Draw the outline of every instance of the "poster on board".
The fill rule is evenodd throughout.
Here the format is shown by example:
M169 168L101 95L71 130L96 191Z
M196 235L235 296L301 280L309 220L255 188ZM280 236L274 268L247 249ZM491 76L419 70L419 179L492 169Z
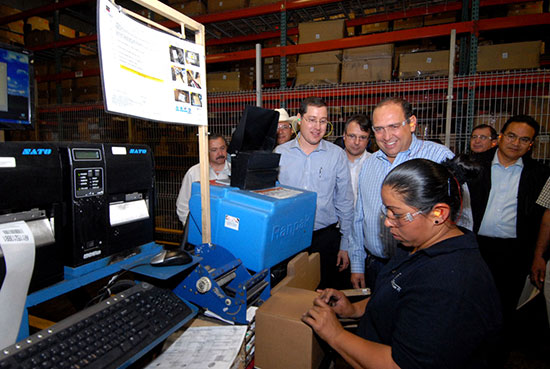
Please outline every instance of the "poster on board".
M98 0L98 43L105 108L109 112L163 122L196 125L207 125L206 88L206 75L204 46L177 37L146 25L124 13L120 7L108 0Z

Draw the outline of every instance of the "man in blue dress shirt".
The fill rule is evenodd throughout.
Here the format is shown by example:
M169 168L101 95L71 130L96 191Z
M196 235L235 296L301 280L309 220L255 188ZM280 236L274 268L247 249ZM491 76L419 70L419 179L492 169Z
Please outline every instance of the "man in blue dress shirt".
M441 162L448 158L454 157L453 153L445 146L429 141L417 139L414 133L417 127L417 120L410 103L398 97L389 97L378 103L372 114L372 128L379 150L371 155L365 162L359 175L358 196L356 203L349 248L349 254L351 265L351 281L354 288L374 287L374 282L379 271L394 253L397 243L387 228L383 226L384 218L380 210L382 205L381 188L384 179L391 169L406 161L416 158L423 158ZM471 210L469 206L469 195L465 194L463 211L458 223L471 229Z
M308 97L301 102L297 122L300 127L298 136L294 139L276 147L274 152L281 153L279 175L279 182L282 184L318 193L312 242L309 252L319 252L321 257L321 277L320 288L332 287L337 288L346 288L350 280L343 280L341 271L349 267L348 242L353 214L353 194L349 169L345 152L339 147L323 139L328 125L328 113L327 104L321 99L317 97Z

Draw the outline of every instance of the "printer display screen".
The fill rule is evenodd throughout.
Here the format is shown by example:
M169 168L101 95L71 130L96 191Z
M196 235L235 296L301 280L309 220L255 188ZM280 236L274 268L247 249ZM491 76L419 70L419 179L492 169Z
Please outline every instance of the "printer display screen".
M90 150L84 149L74 149L73 151L74 159L77 160L97 160L101 159L100 151L95 149L88 149Z

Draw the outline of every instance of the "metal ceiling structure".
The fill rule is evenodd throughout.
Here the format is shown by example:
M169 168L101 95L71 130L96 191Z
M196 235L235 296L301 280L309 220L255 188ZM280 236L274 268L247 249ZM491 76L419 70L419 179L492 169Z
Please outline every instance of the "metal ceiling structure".
M298 33L298 24L304 22L333 19L345 19L348 27L445 12L454 12L459 14L463 6L463 1L419 0L371 0L367 1L355 0L338 1L332 0L292 0L254 7L197 16L193 18L206 26L207 38L206 46L243 43L251 43L270 38L280 38L282 28L287 35L294 35ZM263 50L263 56L288 55L386 43L448 35L453 27L457 32L477 34L481 31L533 25L550 25L550 13L534 15L465 21L451 24L394 31L351 37L339 40L320 42L296 46L289 40L285 48L269 48ZM0 17L0 27L5 27L7 23L35 16L39 16L54 20L69 19L85 23L94 31L96 19L96 2L92 0L68 0L57 2L34 0L32 4L44 4L28 9L22 9L21 13ZM63 39L31 47L37 60L50 60L57 56L77 56L81 46L96 50L96 35L92 34L72 39ZM250 50L211 55L207 59L208 63L224 62L254 58L255 53L251 46ZM506 4L527 2L527 0L480 0L478 6L492 9L499 8ZM123 0L116 3L135 11L140 11L139 5L130 0ZM159 23L172 28L178 27L173 22L160 20ZM57 78L75 78L68 75L64 75Z

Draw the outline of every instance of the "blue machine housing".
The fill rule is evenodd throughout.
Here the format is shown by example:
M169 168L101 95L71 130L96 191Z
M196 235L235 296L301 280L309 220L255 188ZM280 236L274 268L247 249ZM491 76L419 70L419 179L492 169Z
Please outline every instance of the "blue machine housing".
M266 268L270 268L310 246L312 237L316 205L316 193L283 186L254 191L246 190L241 190L235 187L216 185L210 185L211 211L211 225L212 243L222 246L232 253L235 257L241 259L244 266L249 269L256 272ZM190 210L189 231L188 239L191 244L198 245L202 243L201 208L200 183L196 182L192 186L192 194L189 205Z

